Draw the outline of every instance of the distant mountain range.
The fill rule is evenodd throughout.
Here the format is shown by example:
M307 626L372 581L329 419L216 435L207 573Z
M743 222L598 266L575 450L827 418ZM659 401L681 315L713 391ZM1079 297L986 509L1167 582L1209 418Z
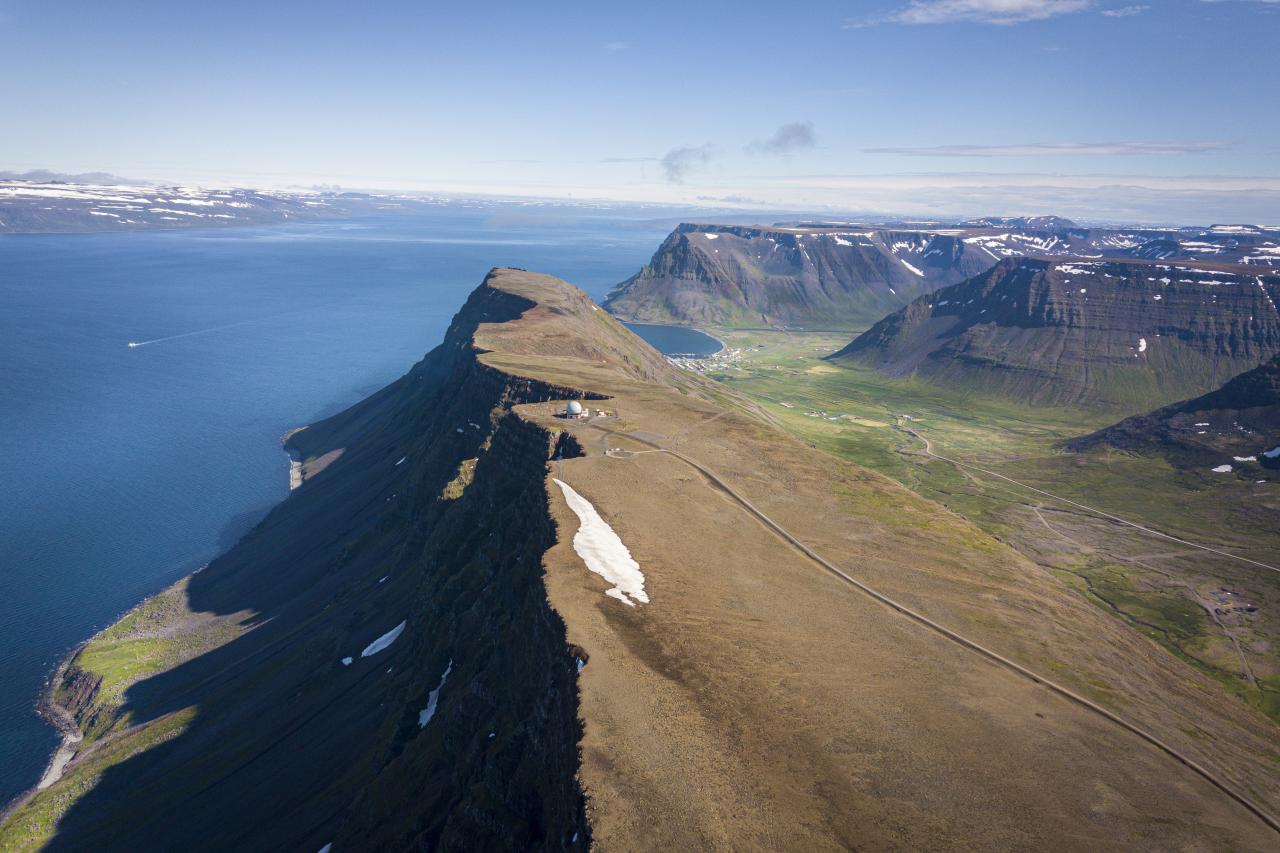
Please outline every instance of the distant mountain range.
M0 182L19 181L43 183L57 182L96 185L152 185L152 182L126 178L105 172L65 173L42 169L24 171L23 172L0 170Z
M1080 451L1104 445L1136 452L1160 453L1181 467L1195 467L1227 473L1262 468L1280 469L1280 354L1265 363L1230 380L1220 388L1196 398L1173 404L1147 414L1132 417L1067 444L1068 449Z
M956 387L1040 405L1089 406L1135 411L1208 391L1280 352L1280 275L1258 275L1247 267L1134 261L1007 259L985 273L918 299L878 323L830 358L868 365L894 377L916 376Z
M69 183L47 180L0 180L0 232L74 232L269 224L290 221L341 218L369 208L373 197L346 193L303 193L107 183L111 176L102 176L103 183Z
M1090 229L1057 217L978 219L951 226L872 226L850 223L804 223L793 226L756 227L683 223L667 238L644 268L614 289L604 303L612 313L631 321L732 326L780 326L802 328L862 328L925 294L983 272L1001 260L1018 257L1208 261L1249 266L1280 267L1280 230L1240 224L1184 229Z
M1079 225L1072 220L1061 217L1049 215L1048 216L1014 217L982 217L963 221L959 224L966 227L989 228L1009 228L1060 231L1070 229L1080 229Z

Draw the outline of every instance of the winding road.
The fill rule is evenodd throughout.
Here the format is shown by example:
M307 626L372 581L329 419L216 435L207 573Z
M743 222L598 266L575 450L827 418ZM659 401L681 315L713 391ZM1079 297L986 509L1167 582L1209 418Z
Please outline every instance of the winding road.
M620 459L638 453L661 452L672 456L699 472L712 487L722 492L775 534L823 569L880 603L953 642L1039 685L1137 736L1189 769L1254 815L1279 835L1280 821L1246 795L1238 791L1210 770L1156 736L1081 695L972 640L916 611L853 577L825 559L757 507L711 470L694 459L674 449L664 447L637 434L614 431L596 424L588 425L608 435L619 436L652 448L646 451L622 451L625 456L606 451L606 457ZM904 430L923 441L929 455L956 464L960 464L932 453L929 441L912 430ZM1152 531L1148 531L1181 543L1179 539ZM1148 530L1121 519L1115 519L1143 530Z

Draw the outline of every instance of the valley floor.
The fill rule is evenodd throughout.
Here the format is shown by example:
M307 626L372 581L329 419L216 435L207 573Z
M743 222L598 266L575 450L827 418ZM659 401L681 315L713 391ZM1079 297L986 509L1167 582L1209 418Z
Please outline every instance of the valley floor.
M1131 625L1211 676L1274 720L1280 721L1280 572L1272 568L1280 564L1280 484L1261 468L1228 474L1177 471L1162 460L1105 450L1076 455L1056 448L1059 442L1115 422L1120 413L1031 408L963 395L923 382L887 379L868 369L839 366L821 359L847 343L847 336L816 333L716 330L734 352L734 359L689 365L761 404L781 425L816 448L879 471L975 523L1055 574L1088 600ZM1199 546L1189 545L1118 523L1109 514Z

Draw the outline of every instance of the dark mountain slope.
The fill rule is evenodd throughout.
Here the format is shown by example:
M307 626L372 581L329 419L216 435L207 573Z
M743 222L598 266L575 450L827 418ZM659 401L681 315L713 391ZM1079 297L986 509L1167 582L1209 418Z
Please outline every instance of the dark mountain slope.
M981 275L918 300L878 323L830 358L868 365L894 376L916 376L985 394L1004 396L1033 404L1085 406L1132 410L1207 391L1280 351L1279 277L1250 275L1233 268L1129 262L1010 260Z
M1130 451L1160 453L1182 467L1215 467L1223 465L1247 469L1251 463L1270 468L1280 468L1280 354L1267 362L1230 380L1219 389L1196 398L1179 402L1147 414L1132 417L1067 444L1068 449L1079 451L1106 445Z

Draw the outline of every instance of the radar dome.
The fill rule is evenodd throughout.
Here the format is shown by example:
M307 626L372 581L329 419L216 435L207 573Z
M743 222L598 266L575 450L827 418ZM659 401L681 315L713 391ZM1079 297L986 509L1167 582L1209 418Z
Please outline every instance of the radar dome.
M565 410L568 415L580 415L583 411L583 407L581 403L575 400L568 403Z

